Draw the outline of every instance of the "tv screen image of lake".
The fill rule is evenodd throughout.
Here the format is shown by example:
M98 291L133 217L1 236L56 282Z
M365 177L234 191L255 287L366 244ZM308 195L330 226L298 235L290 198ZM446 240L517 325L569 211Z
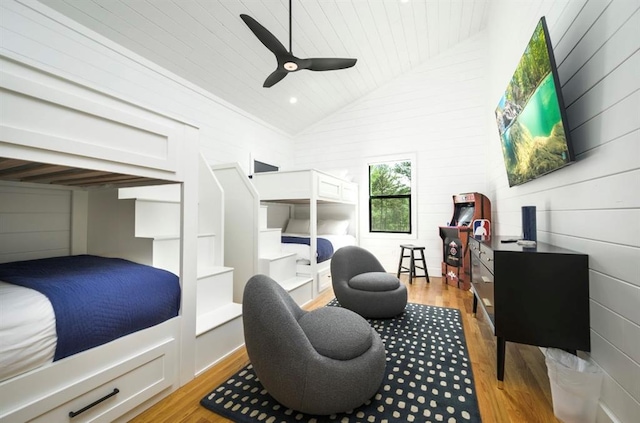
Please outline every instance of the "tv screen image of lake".
M518 115L502 133L503 151L510 186L517 185L563 166L569 162L569 157L564 127L562 123L560 107L557 98L556 89L552 73L550 71L536 89L525 106Z

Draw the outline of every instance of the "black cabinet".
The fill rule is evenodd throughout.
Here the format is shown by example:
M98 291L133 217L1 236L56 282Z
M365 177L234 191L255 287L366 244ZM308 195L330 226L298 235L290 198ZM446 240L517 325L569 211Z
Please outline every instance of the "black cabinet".
M568 250L542 243L530 248L513 243L501 243L500 237L485 241L470 238L469 245L471 260L471 279L474 296L473 312L476 313L479 303L493 325L497 341L497 379L503 381L504 374L505 345L507 341L546 347L560 348L569 351L590 351L588 256Z

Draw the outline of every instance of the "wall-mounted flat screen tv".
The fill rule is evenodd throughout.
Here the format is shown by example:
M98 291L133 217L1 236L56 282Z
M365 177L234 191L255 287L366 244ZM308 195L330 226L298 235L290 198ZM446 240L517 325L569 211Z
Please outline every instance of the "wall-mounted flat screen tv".
M574 157L558 75L545 18L542 16L497 107L495 113L501 141L505 166L510 187L524 183L565 166L574 161Z

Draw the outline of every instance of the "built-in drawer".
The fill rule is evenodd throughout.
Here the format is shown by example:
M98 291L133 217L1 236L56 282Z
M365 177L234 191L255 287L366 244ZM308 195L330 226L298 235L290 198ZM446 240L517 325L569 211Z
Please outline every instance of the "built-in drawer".
M487 268L489 272L494 273L494 253L492 249L488 245L480 243L479 246L480 250L478 256L480 260Z
M91 376L78 380L24 408L5 416L2 421L20 421L44 423L55 422L59 423L64 422L72 423L85 422L112 422L138 405L172 386L176 376L176 343L175 339L169 339L164 342L141 353L128 357L123 351L123 360L112 366L98 370Z
M492 274L493 272L494 251L487 245L474 238L469 238L469 246L470 254L475 256L475 259L483 263Z
M472 288L475 296L493 326L495 320L494 301L494 277L492 269L493 260L482 260L486 257L492 257L492 254L488 255L484 253L485 246L475 240L470 240L469 247L471 254L471 274Z

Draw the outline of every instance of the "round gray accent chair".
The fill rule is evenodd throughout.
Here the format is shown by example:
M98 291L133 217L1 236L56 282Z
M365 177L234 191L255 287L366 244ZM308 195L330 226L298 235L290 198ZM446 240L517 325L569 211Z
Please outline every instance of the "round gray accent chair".
M366 249L356 246L347 246L339 249L335 252L331 260L331 274L332 284L336 298L342 306L353 311L366 318L391 318L403 313L407 303L407 290L405 285L394 275L386 272L384 268L374 255Z
M246 284L243 296L243 319L245 344L250 361L258 378L269 394L281 404L291 409L310 414L327 415L349 411L363 404L377 393L385 374L386 358L384 345L379 335L364 318L347 309L329 306L310 311L302 310L292 298L277 282L265 275L254 275Z

